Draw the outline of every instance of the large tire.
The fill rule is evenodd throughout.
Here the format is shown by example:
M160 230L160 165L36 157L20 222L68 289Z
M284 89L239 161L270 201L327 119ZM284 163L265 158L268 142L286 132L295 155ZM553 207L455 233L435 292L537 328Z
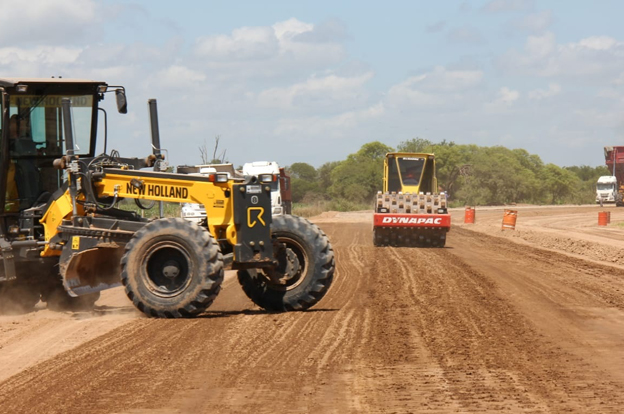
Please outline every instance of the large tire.
M317 226L300 217L288 215L274 216L271 227L272 235L286 247L280 250L276 250L275 255L281 264L275 269L272 279L266 270L246 269L238 270L238 279L246 295L256 304L265 310L274 311L281 311L304 310L313 306L326 294L332 282L335 269L334 253L327 237Z
M381 234L380 236L379 231L377 228L373 228L373 245L376 247L378 247L382 245L381 240Z
M151 222L137 232L126 246L124 255L121 260L122 272L121 278L127 295L136 307L149 316L168 318L192 317L201 313L212 304L218 293L224 276L223 259L219 246L207 230L202 227L180 218L166 218Z
M13 281L0 283L0 314L21 314L31 312L40 299L40 295L39 286L34 284L30 284L23 282Z
M441 233L438 237L437 244L436 242L435 247L442 248L444 248L446 241L446 233Z

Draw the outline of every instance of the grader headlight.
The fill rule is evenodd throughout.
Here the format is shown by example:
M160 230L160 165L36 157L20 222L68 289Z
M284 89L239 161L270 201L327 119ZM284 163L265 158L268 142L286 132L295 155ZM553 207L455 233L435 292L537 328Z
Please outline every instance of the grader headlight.
M208 175L208 177L209 181L219 183L227 183L229 179L229 177L227 173L214 173L216 174L212 174Z

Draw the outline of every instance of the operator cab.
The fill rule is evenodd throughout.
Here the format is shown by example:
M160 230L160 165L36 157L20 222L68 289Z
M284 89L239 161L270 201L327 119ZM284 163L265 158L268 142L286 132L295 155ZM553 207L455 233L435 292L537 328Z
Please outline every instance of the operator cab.
M431 185L435 182L434 169L435 169L433 156L428 154L412 154L390 153L386 155L385 163L387 170L386 174L387 178L385 185L384 192L423 193L434 193L436 189Z
M0 78L0 90L2 97L0 104L2 111L0 122L0 204L2 215L16 213L39 203L45 203L50 194L59 189L63 181L63 171L53 168L52 162L66 152L63 134L61 100L67 97L71 99L74 137L74 153L81 157L93 157L95 149L98 104L107 88L107 83L88 80L65 80L61 78L40 79Z
M116 91L118 112L126 113L125 89L108 85L104 82L85 80L54 78L0 78L0 238L39 239L43 231L39 222L52 195L64 186L66 172L54 167L53 162L68 152L65 143L62 107L63 98L69 98L71 102L72 126L74 147L73 152L84 163L93 159L96 142L98 106L106 91ZM104 121L104 133L107 128Z

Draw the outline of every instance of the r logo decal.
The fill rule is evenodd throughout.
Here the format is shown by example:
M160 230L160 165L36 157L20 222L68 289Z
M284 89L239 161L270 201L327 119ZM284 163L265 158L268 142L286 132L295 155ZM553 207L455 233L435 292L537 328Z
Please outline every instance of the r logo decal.
M247 209L248 227L250 228L254 227L257 223L258 221L264 226L266 226L266 224L262 217L264 213L264 208L262 207L251 207ZM253 222L252 220L253 217Z

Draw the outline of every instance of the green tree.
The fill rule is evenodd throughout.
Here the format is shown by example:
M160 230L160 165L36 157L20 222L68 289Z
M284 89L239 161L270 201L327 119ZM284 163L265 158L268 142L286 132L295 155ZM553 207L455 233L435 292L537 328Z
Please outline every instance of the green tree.
M463 182L472 171L473 157L478 147L471 145L456 145L455 143L445 141L434 145L430 150L435 154L436 160L436 174L439 186L452 198L454 197L456 192L461 186Z
M579 203L591 203L595 202L596 191L596 182L600 176L609 176L613 173L605 166L591 167L589 166L584 165L580 166L563 167L577 176L580 180L577 191L576 201Z
M302 202L305 197L310 194L319 192L319 186L317 180L318 174L316 170L312 165L303 162L299 162L285 167L288 174L291 178L291 193L293 202Z
M318 175L316 169L311 165L303 162L299 162L291 165L285 168L289 171L291 177L298 178L303 180L312 182L316 180Z
M434 144L430 141L426 139L420 138L413 138L406 141L401 141L397 147L397 152L432 152L431 148Z
M531 170L524 167L513 151L503 147L497 146L480 148L472 159L472 170L470 178L458 193L458 196L468 204L479 205L489 204L496 205L524 202L534 194L539 192L539 181Z
M335 166L331 172L330 176L332 184L329 189L329 194L335 198L345 198L355 202L365 202L371 200L376 192L382 190L383 176L383 161L387 152L394 152L393 148L377 141L363 145L358 152L349 155L346 160Z
M327 195L328 189L332 186L333 182L331 176L332 171L342 162L340 161L335 161L331 162L328 162L322 165L317 169L319 190L324 194Z
M308 181L300 178L291 178L291 193L292 201L296 203L303 201L306 196L313 194L318 193L319 189L318 184L312 181Z
M605 166L592 167L585 165L580 166L564 167L566 169L575 174L580 180L585 181L590 181L595 183L600 176L609 176L613 173Z
M552 204L560 204L570 197L578 187L579 179L575 174L568 170L560 167L554 164L547 164L541 172L541 178L545 191L548 196L548 202Z

